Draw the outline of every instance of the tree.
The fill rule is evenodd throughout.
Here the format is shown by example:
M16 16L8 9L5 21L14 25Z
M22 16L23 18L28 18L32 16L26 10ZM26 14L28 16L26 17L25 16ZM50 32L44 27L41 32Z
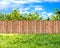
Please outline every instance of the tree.
M60 20L60 12L56 7L55 11L57 20Z
M12 18L10 14L6 14L6 16L5 14L6 20L12 20Z
M17 10L13 10L11 14L10 15L12 18L12 20L22 20L22 14L19 14L21 13Z
M60 20L60 12L56 7L55 12L55 16L52 16L52 20Z
M50 18L48 16L46 20L50 20Z
M4 20L5 18L4 17L4 13L3 15L1 11L0 13L0 20Z

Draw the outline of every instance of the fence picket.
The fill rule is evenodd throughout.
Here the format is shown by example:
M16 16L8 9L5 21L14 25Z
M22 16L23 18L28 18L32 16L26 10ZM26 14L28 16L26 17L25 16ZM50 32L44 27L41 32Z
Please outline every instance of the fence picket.
M33 33L37 34L40 33L60 33L60 21L43 21L39 20L41 21L36 20L32 21L33 20L29 21L24 21L20 20L22 21L0 21L0 33L24 33L22 34Z

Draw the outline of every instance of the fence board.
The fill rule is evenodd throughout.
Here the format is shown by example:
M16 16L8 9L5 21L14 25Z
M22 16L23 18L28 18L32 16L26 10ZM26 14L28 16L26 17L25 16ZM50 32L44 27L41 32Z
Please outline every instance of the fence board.
M33 33L37 34L36 33L36 20L34 20L33 23Z
M32 33L33 31L33 21L28 21L28 33Z
M27 33L25 34L30 33L36 33L34 34L43 33L60 33L60 21L44 21L38 20L40 21L36 20L32 21L33 20L29 21L24 21L26 20L22 21L23 20L19 21L17 20L16 22L15 20L13 21L9 20L11 21L0 21L0 33L23 33L23 34Z
M12 33L12 21L8 21L8 32L11 33Z
M0 21L0 33L2 33L3 29L3 21Z
M57 22L59 22L58 29L59 30L58 33L60 33L60 21Z
M36 21L36 32L39 33L40 33L40 21Z

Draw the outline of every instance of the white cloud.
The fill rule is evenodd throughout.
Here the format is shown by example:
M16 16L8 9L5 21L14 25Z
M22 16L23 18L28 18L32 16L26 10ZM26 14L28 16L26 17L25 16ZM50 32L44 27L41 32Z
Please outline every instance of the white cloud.
M34 2L44 2L42 1L47 2L59 2L59 0L4 0L0 1L0 8L1 6L0 10L6 8L13 6L15 6L17 4L21 4L30 3L30 4ZM44 10L41 8L35 8L35 10ZM15 5L10 5L13 3Z
M39 7L43 7L40 5L38 6L34 6L35 8Z
M4 10L2 9L6 10L5 9L7 10L8 8L12 9L16 8L14 9L19 8L21 9L19 9L21 13L22 11L23 13L26 12L28 13L27 9L28 11L30 9L33 11L44 11L45 9L41 6L36 6L32 5L32 3L37 2L41 3L42 2L59 2L59 0L3 0L1 1L0 2L0 10ZM43 15L47 16L48 14L48 16L53 14L45 12L42 12L42 16ZM23 8L23 7L25 3L31 4L30 5L28 8ZM30 8L35 8L33 9Z
M18 10L22 11L26 11L30 9L31 8L22 8L22 7Z
M27 3L38 2L60 2L60 0L9 0L17 3Z
M60 0L42 0L45 2L60 2Z
M9 5L9 3L5 1L0 1L0 10L5 9L7 9Z
M7 10L9 7L11 9L16 8L22 6L20 4L16 4L14 1L16 0L4 0L0 1L0 8L1 6L0 10Z
M14 3L18 3L23 4L27 3L27 1L14 1Z
M37 11L44 11L44 10L43 6L34 6L36 12Z
M42 16L43 15L47 14L47 12L42 12Z
M19 12L23 14L26 13L31 13L28 11L27 10L31 9L29 8L23 8L22 6L19 10L21 11Z
M42 12L41 14L43 17L44 18L48 17L47 16L47 12Z
M23 4L28 3L39 2L41 2L41 0L15 0L11 1L11 2Z
M24 10L29 10L29 8L25 8Z
M31 12L25 11L20 11L20 13L25 14L23 13L27 13L27 14Z
M42 18L46 18L48 15L48 17L52 17L53 13L44 11L45 12L43 12L40 14L44 17Z
M0 4L6 4L8 2L2 1L1 0Z
M37 10L41 11L45 9L38 7L37 7L35 8L36 12Z
M30 4L28 3L36 2L40 2L40 0L3 0L1 1L0 2L0 8L1 6L0 10L9 8L14 7L12 8L16 7L15 8L19 5L22 7L21 5L26 3ZM27 10L29 9L24 9Z
M41 0L26 0L29 2L41 2Z
M54 14L52 13L47 13L48 16L52 16Z

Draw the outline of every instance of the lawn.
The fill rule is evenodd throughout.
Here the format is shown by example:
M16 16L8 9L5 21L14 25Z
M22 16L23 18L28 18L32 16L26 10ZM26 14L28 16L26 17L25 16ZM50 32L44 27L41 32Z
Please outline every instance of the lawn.
M60 34L0 34L0 48L60 48Z

